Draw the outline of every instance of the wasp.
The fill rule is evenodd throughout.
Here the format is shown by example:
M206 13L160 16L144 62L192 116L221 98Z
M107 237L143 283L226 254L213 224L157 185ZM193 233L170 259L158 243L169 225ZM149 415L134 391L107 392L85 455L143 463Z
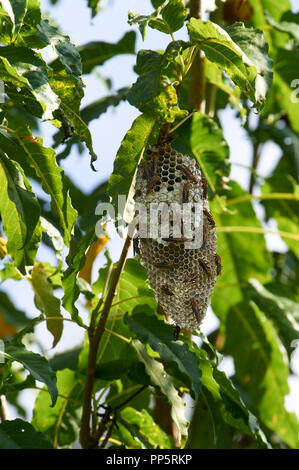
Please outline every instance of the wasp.
M207 209L203 209L203 212L204 214L207 218L212 228L216 227L215 226L215 222L211 214Z
M151 180L152 176L152 172L149 164L148 161L145 161L142 165L142 173L143 179L146 179L147 181Z
M174 238L168 237L170 238L162 238L162 240L166 242L171 243L177 244L186 242L187 241L189 240L185 237L178 238Z
M182 164L180 167L180 169L186 177L192 181L192 182L197 183L198 183L198 179L197 178L191 171L191 170L184 165Z
M201 180L203 192L203 199L207 199L208 183L207 179L204 177L202 177Z
M198 275L198 274L197 270L195 273L192 273L186 276L184 280L184 282L190 282L197 279Z
M174 265L175 264L171 261L161 261L163 262L159 262L155 264L155 267L162 269L173 269Z
M148 195L156 184L160 182L160 177L157 175L153 175L149 181L148 179L147 190L146 194Z
M173 340L176 341L177 341L178 338L181 330L180 326L176 325L174 329Z
M171 296L175 295L173 293L167 285L162 285L162 288L161 288L164 293L170 296Z
M156 175L158 173L159 167L159 159L158 155L154 155L152 158L151 165L151 172L152 176Z
M216 254L215 255L215 260L217 272L217 276L221 275L222 266L221 263L221 259L220 255Z
M184 203L188 203L190 199L190 190L192 186L193 185L189 182L188 182L184 184L182 192L182 202Z
M208 266L206 262L200 258L199 257L198 262L199 264L208 276L212 275L211 274Z
M208 231L208 227L204 226L203 227L203 239L201 249L204 249L206 246Z
M192 310L198 322L200 322L202 318L202 316L200 312L200 308L198 303L194 298L190 299L190 303L191 303Z

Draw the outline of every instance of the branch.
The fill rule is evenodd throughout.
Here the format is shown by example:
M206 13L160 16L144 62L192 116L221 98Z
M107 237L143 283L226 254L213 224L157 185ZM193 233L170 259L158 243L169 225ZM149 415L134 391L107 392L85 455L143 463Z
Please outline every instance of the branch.
M90 335L90 345L87 370L83 401L83 408L80 435L80 441L83 448L94 448L97 446L100 436L98 430L96 435L91 435L90 428L90 420L92 409L91 405L97 356L98 348L104 332L109 313L120 277L122 271L124 267L132 239L128 236L125 242L120 259L112 276L111 282L104 305L102 310L100 319L95 330L94 335Z
M199 51L194 59L192 66L190 70L189 91L189 105L191 109L198 110L205 114L206 103L205 98L205 63L203 51ZM190 16L197 18L202 18L204 13L203 8L203 2L200 0L190 0Z

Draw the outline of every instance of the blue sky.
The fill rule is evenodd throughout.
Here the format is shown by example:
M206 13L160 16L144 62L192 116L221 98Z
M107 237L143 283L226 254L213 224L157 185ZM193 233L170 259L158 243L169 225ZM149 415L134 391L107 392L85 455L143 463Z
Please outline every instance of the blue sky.
M49 11L64 33L68 34L77 46L95 40L103 40L109 42L116 42L131 28L127 22L127 14L129 9L145 14L152 12L150 0L107 0L105 9L92 20L90 11L86 6L88 0L61 0L54 8L48 0L40 0L42 11ZM116 109L110 109L98 120L92 121L90 128L93 138L95 151L98 155L98 160L95 165L99 172L93 173L90 168L88 150L81 155L75 152L62 164L65 171L82 190L89 192L108 178L113 168L113 162L121 141L139 112L127 103L123 102ZM221 112L220 117L224 133L229 145L232 165L231 177L247 189L250 175L249 171L237 165L251 166L252 149L240 124L233 111L228 109ZM103 77L112 79L113 90L129 85L137 79L133 69L135 58L132 54L113 58L101 67L100 72ZM81 342L83 337L82 331L75 325L65 321L63 338L54 350L50 350L51 344L51 337L43 324L37 327L36 334L49 357L56 353ZM17 284L9 280L4 287L15 301L18 307L26 311L30 317L37 316L37 311L33 302L31 288L22 281ZM82 107L106 95L107 90L96 72L83 78L86 86ZM157 31L148 29L145 43L137 31L137 49L163 49L170 42L167 36ZM265 156L258 168L258 173L265 177L269 174L280 156L279 150L274 143L267 143L264 150ZM291 393L287 400L288 409L296 411L299 418L299 405L294 398L299 395L299 377L292 377L290 381ZM123 241L111 230L112 239L108 244L113 259L118 260ZM43 123L42 128L42 135L46 146L52 146L52 136L55 130L50 123ZM212 331L219 322L210 311L201 327L205 333ZM29 419L35 395L29 391L23 391L20 399L28 411ZM270 247L284 252L285 246L278 236L267 236L267 242ZM49 250L43 248L39 253L39 260L55 262ZM233 370L232 361L228 358L222 363L222 368L230 374ZM100 254L94 266L94 276L105 259ZM186 39L186 31L175 33L175 39ZM15 409L9 408L10 418L16 417ZM293 6L299 10L299 0L293 0ZM269 228L276 229L275 224L271 222ZM18 295L14 294L17 285ZM82 315L86 314L82 308ZM259 211L258 202L256 206Z

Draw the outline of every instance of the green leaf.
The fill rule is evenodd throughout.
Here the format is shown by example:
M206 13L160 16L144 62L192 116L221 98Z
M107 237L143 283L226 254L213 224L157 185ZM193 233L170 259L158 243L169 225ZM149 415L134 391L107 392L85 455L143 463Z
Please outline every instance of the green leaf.
M94 18L101 9L102 7L102 0L88 0L88 7L91 8L92 12L92 18Z
M181 378L183 382L191 389L191 394L195 400L198 396L200 391L201 385L199 363L198 359L193 352L190 351L187 345L181 341L173 341L173 328L157 318L155 315L149 315L143 312L142 306L135 308L131 316L125 315L125 322L130 328L144 344L149 344L151 348L158 352L162 360L166 362L167 366L167 372L177 378Z
M176 424L178 429L178 441L180 442L182 436L187 436L188 422L185 417L185 404L175 388L170 377L165 370L162 364L157 361L148 355L146 348L139 340L133 340L131 343L137 354L138 358L145 366L147 374L151 377L152 382L160 388L162 392L167 398L171 405L171 417Z
M56 402L58 394L56 383L56 374L51 368L48 361L45 358L38 354L28 350L22 345L20 344L17 345L9 342L4 342L4 358L10 360L19 362L23 365L25 369L29 371L34 378L34 379L44 383L48 388L51 397L52 405L50 406L54 406ZM1 350L0 354L2 354Z
M24 167L28 164L33 169L42 186L43 190L51 196L51 207L53 211L59 215L61 225L64 231L64 241L69 246L71 235L71 231L77 215L77 213L73 208L68 193L68 189L64 179L64 172L57 164L55 158L55 153L52 149L43 147L43 143L41 138L32 138L29 129L26 136L19 136L15 133L12 134L4 130L0 130L0 143L2 148L11 159L17 159L20 164Z
M266 319L262 311L256 306L247 302L242 302L232 307L228 314L226 323L227 339L225 346L226 353L234 357L237 378L242 388L249 394L259 418L268 428L278 434L282 440L292 448L298 448L298 438L299 424L294 413L289 413L285 408L285 397L289 392L288 380L289 374L289 368L286 353L271 322Z
M211 62L206 58L205 61L205 76L208 83L217 87L216 101L215 105L215 109L222 109L226 107L228 98L230 104L232 108L236 108L239 112L242 120L242 124L246 123L247 115L247 111L242 102L241 97L240 89L234 86L231 80L227 78L224 74L217 66L217 65ZM221 90L224 95L224 100L221 96Z
M22 420L18 418L14 420L9 421L5 421L0 424L0 449L54 449L53 447L43 434L39 432L37 432L31 424Z
M126 33L120 41L116 44L99 41L90 42L80 47L79 50L82 62L83 74L87 74L92 71L94 67L101 65L108 60L117 55L124 54L135 54L135 47L136 33L131 31Z
M128 101L142 112L153 116L157 118L162 122L173 122L176 117L182 117L186 115L186 112L179 109L177 105L178 101L177 92L175 87L179 84L176 71L174 69L174 64L183 51L189 44L182 41L173 41L167 47L164 54L154 53L151 51L139 51L137 58L137 71L141 71L141 74L126 96Z
M4 231L8 240L7 248L10 255L20 270L24 273L25 267L34 264L35 255L41 240L41 229L39 221L40 209L38 202L22 169L18 163L14 162L3 154L0 154L0 184L1 188L0 199L0 210Z
M290 35L295 39L296 43L299 43L299 26L298 24L294 22L284 21L279 22L275 21L269 13L267 10L265 13L265 17L269 24L279 31L284 32Z
M215 364L211 360L207 360L207 356L206 352L193 346L194 351L199 359L199 367L202 373L202 389L199 401L199 409L203 405L208 408L209 418L213 430L211 438L212 445L219 448L220 442L223 437L222 430L226 428L226 433L229 435L227 426L251 436L261 447L266 447L266 442L262 435L256 418L245 405L242 400L239 393L225 373L217 369ZM192 422L192 428L196 423ZM191 434L194 432L191 428Z
M64 274L64 277L62 282L64 290L64 296L62 300L63 307L71 314L73 320L82 326L82 319L80 318L78 310L75 303L79 296L80 290L77 284L77 277L79 272L84 266L86 258L85 254L87 249L95 239L95 233L92 229L84 235L81 234L77 228L71 241L70 250L66 260L68 264L68 267Z
M43 311L47 319L46 324L49 331L53 336L53 348L56 346L60 339L63 331L63 318L60 312L60 300L55 297L53 293L53 288L47 277L43 263L39 262L33 268L31 275L31 281L33 289L35 293L35 303L42 313ZM51 319L51 317L56 317L55 319ZM57 317L62 319L60 321Z
M51 87L55 93L59 96L60 102L60 110L56 112L57 123L53 122L62 128L64 134L62 139L63 141L69 138L73 133L78 136L80 141L85 142L91 157L91 164L96 161L97 157L93 149L92 137L88 127L82 118L80 112L80 105L83 94L82 84L65 70L60 70L58 66L57 70L49 71L49 79Z
M50 397L45 389L40 391L36 399L33 412L32 424L37 431L42 431L53 444L55 448L70 448L77 438L80 424L80 414L82 394L82 387L74 371L66 369L57 371L57 384L59 396L54 407L50 407Z
M145 448L152 449L170 449L174 447L170 437L155 423L151 415L144 409L140 412L131 407L127 407L120 411L117 421L130 431L130 433L141 441Z
M77 80L82 74L81 58L77 49L68 36L61 33L58 28L52 25L46 20L42 20L37 27L38 32L38 36L45 45L45 46L50 45L58 56L58 58L69 74L73 75Z
M2 7L8 14L13 24L12 35L12 39L14 40L19 32L20 29L22 25L23 20L27 10L27 0L1 0Z
M266 199L261 201L266 211L266 219L273 218L277 221L279 231L297 234L299 220L298 216L299 206L299 199L298 195L299 187L297 183L299 174L299 140L298 135L287 126L280 128L278 126L273 126L262 124L257 131L257 135L262 143L271 139L281 148L283 154L272 174L265 181L261 188L263 196L267 196L275 193L277 197L274 199ZM285 242L294 253L299 257L299 250L297 240L285 239ZM289 199L282 199L285 194L289 195ZM284 193L280 200L279 193Z
M201 169L204 167L206 174L202 175L207 177L217 191L222 191L222 176L228 176L230 172L229 153L229 148L227 143L224 138L222 131L214 121L201 113L198 112L190 119L178 129L178 136L172 146L179 151L188 155L196 159Z
M246 96L259 108L261 101L260 93L258 90L256 81L258 73L252 62L240 48L232 39L227 32L215 24L209 21L205 22L199 19L191 18L188 24L188 30L192 41L200 46L210 61L215 63L220 69L225 71L227 74Z
M6 85L5 90L10 97L24 104L33 115L45 119L53 119L53 112L59 108L60 101L57 95L52 89L50 85L46 63L42 59L40 55L25 47L6 46L0 48L0 77Z
M268 55L268 45L265 40L264 34L262 31L252 28L245 27L244 23L234 23L234 24L226 28L226 30L229 34L232 40L237 44L250 60L252 66L253 64L258 73L255 84L256 87L255 98L258 103L262 102L265 98L267 93L271 86L273 77L273 62Z
M12 279L17 281L22 279L21 274L13 263L7 263L9 262L3 264L6 266L1 270L0 269L0 274L1 282L3 282L7 279Z
M285 341L287 345L290 345L293 340L299 339L299 304L287 298L274 294L268 290L255 279L251 279L249 283L250 287L251 298L265 314L269 318L271 319L278 329L282 337Z
M149 26L154 29L156 29L163 33L170 34L180 29L184 26L184 22L187 16L187 11L182 0L168 0L161 2L157 2L153 5L156 10L152 15L141 15L130 10L128 14L128 23L131 25L137 25L144 41L146 33L146 27Z
M114 162L114 166L112 174L110 176L108 187L108 193L115 201L118 194L128 195L136 169L138 163L140 159L142 152L146 146L153 142L153 134L157 136L157 129L155 129L156 121L154 118L146 115L142 115L137 117L133 123L131 129L126 134L122 141Z
M212 203L211 208L216 224L220 230L222 226L228 230L230 226L241 227L248 227L249 233L227 232L219 232L217 235L219 250L218 251L222 259L222 263L223 267L221 277L215 287L212 299L212 306L215 313L223 321L230 307L239 302L243 299L245 289L249 278L255 278L262 282L266 282L270 280L269 271L271 266L269 254L266 245L264 236L261 234L254 234L250 233L250 227L261 227L261 223L257 218L251 202L249 201L234 205L233 200L248 195L237 183L230 181L231 190L228 194L227 199L227 207L234 212L230 213L217 213L212 209L216 208L217 201ZM223 328L226 323L222 322Z

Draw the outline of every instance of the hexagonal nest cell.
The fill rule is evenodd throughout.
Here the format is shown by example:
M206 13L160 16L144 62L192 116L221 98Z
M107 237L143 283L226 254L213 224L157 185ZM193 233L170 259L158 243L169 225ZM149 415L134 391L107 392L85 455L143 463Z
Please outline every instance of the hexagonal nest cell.
M198 328L206 313L217 277L221 270L220 256L216 254L217 244L214 220L210 213L207 198L207 180L203 178L195 160L174 150L169 144L151 146L146 150L144 162L139 165L137 172L135 190L135 202L141 204L146 208L145 224L142 231L139 222L140 260L147 270L149 282L155 293L157 300L165 312L179 328L183 328L189 331L193 331ZM189 226L189 233L186 229L185 224Z

